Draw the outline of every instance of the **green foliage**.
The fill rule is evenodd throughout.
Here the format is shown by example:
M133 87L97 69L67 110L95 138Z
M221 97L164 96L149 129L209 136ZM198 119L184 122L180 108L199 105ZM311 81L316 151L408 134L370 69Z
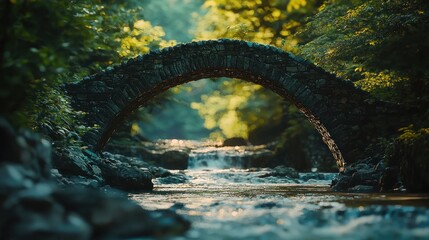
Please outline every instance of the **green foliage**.
M429 72L428 68L429 60L428 54L429 50L429 6L425 0L356 0L336 1L332 0L325 2L318 13L310 19L305 29L298 36L303 40L299 47L299 53L320 66L344 78L354 81L356 85L380 98L404 102L423 101L428 101L429 77Z
M408 144L410 144L414 141L416 141L421 138L429 135L429 128L421 128L417 130L415 130L413 125L410 125L410 126L399 129L399 130L401 133L401 135L397 139Z
M142 19L141 9L136 1L112 1L90 0L72 1L60 0L56 1L50 0L8 0L0 2L0 14L3 27L0 31L0 98L1 104L0 113L8 116L16 125L29 127L36 130L50 133L57 132L67 134L69 130L85 130L85 127L75 125L80 113L73 112L69 104L69 99L62 90L61 86L65 83L78 80L124 58L135 56L137 52L144 53L150 49L160 47L165 43L162 39L162 30L158 27L153 27ZM134 45L124 44L128 41L132 41Z
M293 47L297 44L298 40L294 34L301 29L303 23L306 17L311 16L317 9L321 2L316 0L277 0L273 1L269 0L246 1L234 0L206 0L203 7L207 9L207 13L200 19L196 31L195 30L197 39L210 39L222 37L225 38L235 38L275 45L289 51L293 50Z
M199 19L195 33L197 39L234 38L248 40L267 44L271 44L292 52L298 40L294 35L302 26L304 18L314 13L321 1L308 0L276 1L244 1L206 0L203 6L208 12ZM205 127L212 130L211 138L217 139L235 137L248 137L250 132L265 125L270 124L274 125L280 123L282 116L287 113L283 110L285 104L279 96L274 93L255 84L236 81L219 81L218 91L203 96L200 103L194 102L191 106L198 111L205 121Z
M281 106L283 101L282 98L259 85L246 82L228 79L217 79L217 88L212 93L201 96L201 102L192 102L191 107L197 110L204 119L204 126L213 131L210 137L216 140L227 138L238 137L248 138L249 132L266 124L278 124L281 120L283 110Z

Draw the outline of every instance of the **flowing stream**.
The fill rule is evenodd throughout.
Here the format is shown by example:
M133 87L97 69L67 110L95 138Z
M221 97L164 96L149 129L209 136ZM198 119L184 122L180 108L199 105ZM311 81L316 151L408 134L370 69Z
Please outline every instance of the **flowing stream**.
M300 173L299 178L294 178L267 176L269 169L242 169L240 164L243 153L239 148L230 148L201 147L190 152L189 169L180 172L188 176L190 182L179 184L161 184L155 180L155 190L149 193L132 194L130 197L147 209L162 209L171 208L192 222L192 228L183 236L179 236L171 239L384 239L429 239L429 195L398 193L385 194L339 193L329 191L329 184L336 173Z

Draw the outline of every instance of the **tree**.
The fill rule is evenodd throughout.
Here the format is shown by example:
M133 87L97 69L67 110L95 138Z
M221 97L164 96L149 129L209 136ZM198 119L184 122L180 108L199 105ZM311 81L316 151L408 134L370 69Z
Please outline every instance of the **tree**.
M3 27L0 32L0 67L1 85L0 89L1 113L8 116L17 125L30 127L36 130L54 133L59 131L66 132L71 128L77 117L76 113L70 108L68 99L61 87L64 83L81 80L83 76L91 74L113 63L120 62L122 58L134 57L137 53L146 53L149 49L160 47L168 43L162 40L163 30L141 19L140 9L135 1L111 1L91 0L71 1L35 0L31 1L21 0L0 1L0 9Z
M429 5L423 0L373 0L367 1L359 0L336 1L332 0L327 2L320 8L320 12L310 19L304 30L298 36L303 40L299 47L299 53L321 67L355 83L359 87L382 99L403 102L428 102L429 98L429 37L427 33L429 29Z
M310 0L269 0L247 1L206 0L203 6L207 9L207 13L199 19L199 23L195 32L198 39L234 38L274 45L288 51L293 51L299 40L294 34L301 29L305 17L312 15L317 9L322 1ZM222 137L230 137L239 136L247 138L251 132L268 124L275 125L281 123L281 116L287 113L284 103L278 95L258 85L239 81L219 81L219 89L212 94L203 95L201 104L196 102L191 105L198 110L205 120L206 128L218 130L211 136Z

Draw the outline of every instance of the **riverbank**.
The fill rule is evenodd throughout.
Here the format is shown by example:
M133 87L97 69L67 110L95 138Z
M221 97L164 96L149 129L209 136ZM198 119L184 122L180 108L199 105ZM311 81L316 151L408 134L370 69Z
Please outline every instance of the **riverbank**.
M360 166L363 170L357 170L350 175L350 168L344 174L311 172L299 173L294 169L286 166L266 167L268 160L259 161L272 155L269 148L249 146L221 146L209 144L190 144L176 140L163 141L162 148L155 143L147 144L143 153L146 157L153 156L152 161L145 161L140 157L129 157L115 153L97 154L84 147L54 144L29 131L16 131L6 121L0 120L2 162L0 166L0 201L1 205L0 230L1 239L113 239L146 237L179 239L184 238L197 239L210 237L227 238L257 238L261 236L281 239L287 237L298 239L319 236L327 238L355 238L353 231L363 229L371 233L359 235L359 238L400 236L405 239L423 239L429 235L427 195L402 192L392 193L361 193L379 191L373 188L347 189L343 192L332 192L329 186L335 186L349 175L351 179L367 181L368 172L383 168L368 168L369 164L357 163L349 166ZM161 165L173 160L183 161L186 156L186 169L183 164L167 165L182 170L168 170L155 164L157 159ZM378 225L390 228L374 234L378 228L367 226ZM236 227L244 230L237 235ZM335 231L340 226L345 230Z
M90 158L97 158L95 154L86 150L79 151L75 147L73 151L64 149L71 161L67 163L71 170L80 171L77 175L62 176L57 169L53 169L51 143L30 131L15 131L5 120L0 119L1 152L0 175L0 239L67 239L73 240L102 239L117 239L147 237L162 237L181 234L189 229L190 223L171 210L147 211L134 202L129 200L126 193L114 189L105 184L111 180L100 177L103 166L90 165L95 162L85 162ZM120 171L127 168L116 168L112 164L109 169L119 176L134 179L128 175L132 170L125 172ZM150 176L148 181L152 184L150 175L146 176Z

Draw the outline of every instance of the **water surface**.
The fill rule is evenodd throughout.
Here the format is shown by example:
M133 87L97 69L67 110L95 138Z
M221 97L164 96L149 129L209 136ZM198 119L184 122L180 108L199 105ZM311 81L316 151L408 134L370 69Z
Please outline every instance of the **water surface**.
M160 184L156 179L154 192L130 195L132 198L144 207L150 209L161 209L172 208L192 222L192 228L183 236L175 237L171 239L384 239L429 239L429 196L421 194L391 193L364 194L360 193L338 193L329 191L329 184L336 173L301 173L298 179L271 177L259 177L269 172L269 169L249 169L228 168L228 160L225 160L225 151L217 157L208 154L206 158L195 159L195 155L190 158L192 169L181 171L189 177L189 182L181 184Z

